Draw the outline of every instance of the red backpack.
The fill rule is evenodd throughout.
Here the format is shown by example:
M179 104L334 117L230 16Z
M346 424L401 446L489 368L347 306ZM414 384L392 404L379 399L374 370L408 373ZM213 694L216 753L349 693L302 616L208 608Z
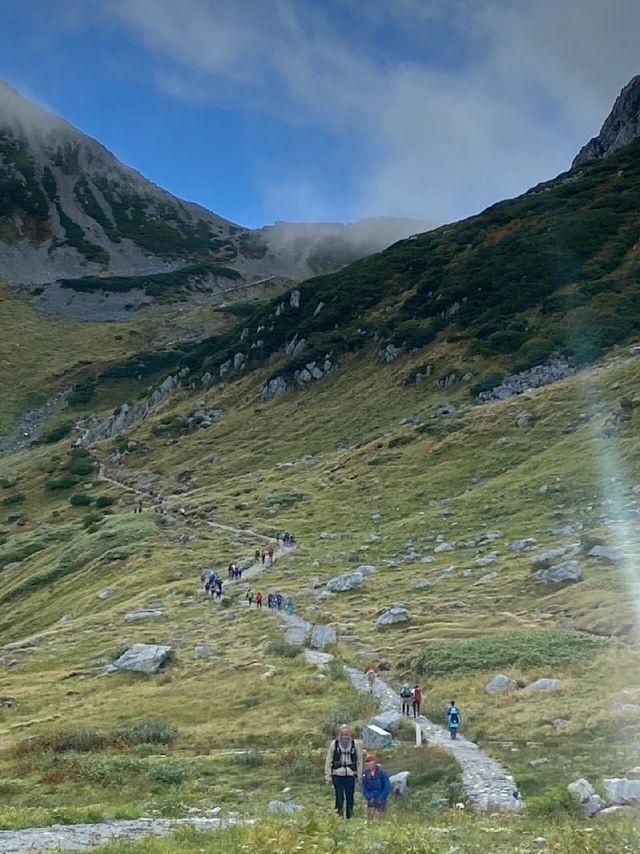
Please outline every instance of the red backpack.
M417 687L413 689L413 698L414 702L421 703L422 699L422 692L420 688Z

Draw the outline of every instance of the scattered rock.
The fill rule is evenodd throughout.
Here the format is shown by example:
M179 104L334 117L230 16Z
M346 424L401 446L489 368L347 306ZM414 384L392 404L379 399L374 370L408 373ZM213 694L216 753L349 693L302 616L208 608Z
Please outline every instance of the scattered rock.
M564 583L575 583L582 580L582 572L579 562L575 560L568 560L547 568L538 570L534 576L538 581L557 584Z
M363 727L362 735L363 741L363 745L366 749L379 748L384 748L390 746L393 740L391 733L381 727L374 724L368 724Z
M584 778L579 778L567 786L568 790L572 796L578 799L581 803L585 801L590 797L596 793L592 785Z
M130 612L126 614L124 618L125 622L130 623L148 619L157 619L162 617L162 611L155 609L141 609L139 610Z
M474 561L474 564L479 567L485 567L495 562L498 558L498 553L494 551L484 555L476 557Z
M521 411L516 417L515 422L515 426L520 429L526 428L530 426L534 417L530 413L526 411Z
M364 576L362 572L358 570L350 573L346 573L335 577L329 580L326 585L327 589L333 592L343 592L358 588L362 586L364 582Z
M510 551L515 552L519 552L524 551L528 549L533 548L537 545L537 540L533 538L527 538L525 539L518 539L511 542L509 546Z
M555 719L553 723L555 728L560 731L565 730L568 726L568 720L561 718L557 718L559 719Z
M411 773L410 771L402 771L390 776L391 790L391 794L400 797L405 797L409 795L408 780Z
M379 535L372 533L368 533L365 537L365 542L370 543L377 543L381 541L381 537Z
M588 551L588 556L597 558L607 563L615 564L624 562L625 556L623 552L617 549L606 546L596 545Z
M434 411L434 416L439 417L448 416L456 412L456 408L453 404L449 403L445 403L439 407Z
M97 598L101 600L105 600L114 594L118 589L114 587L107 587L102 590L97 594Z
M372 718L369 722L370 725L374 725L392 733L397 730L403 717L398 711L391 709L392 710L385 711Z
M320 667L326 667L335 657L331 654L308 649L304 649L304 656L306 663Z
M512 443L510 438L506 436L501 436L503 437L499 437L496 441L496 445L499 447L503 447L508 445Z
M167 645L135 643L115 661L113 666L118 670L125 670L149 674L153 674L157 673L169 657L172 651L172 647Z
M603 780L603 785L607 796L610 801L615 804L637 804L640 800L640 779L614 778L607 778Z
M2 571L12 571L18 569L22 566L22 561L15 561L8 563L2 567Z
M236 614L235 612L230 610L225 615L224 619L227 621L234 621L236 618Z
M376 573L376 567L373 565L361 565L356 568L355 572L359 572L364 576Z
M489 681L485 687L485 693L492 695L506 693L517 689L518 685L516 681L503 674L498 674Z
M317 649L322 649L337 642L337 635L335 629L329 626L322 624L315 624L311 631L310 645Z
M431 587L431 583L425 579L419 579L413 583L412 587L417 590L426 589Z
M454 546L446 542L439 543L434 549L434 553L441 553L445 552L454 551Z
M383 613L376 621L376 625L383 627L402 622L406 622L410 620L410 613L406 608L399 606L395 606Z
M548 763L549 762L548 758L539 758L531 760L528 763L529 766L535 768Z
M597 819L606 818L612 816L612 815L627 814L634 812L633 808L631 806L617 805L613 805L600 810L597 814Z
M541 678L526 686L523 690L530 693L547 693L561 690L562 684L560 680L553 678Z
M479 584L486 584L491 582L498 577L498 572L491 572L481 577L478 581Z
M292 815L303 810L302 806L289 801L271 800L267 805L267 810L271 813L278 813L288 815Z
M557 559L566 555L574 547L558 547L556 548L548 549L536 555L531 558L531 563L534 568L547 566L552 564Z

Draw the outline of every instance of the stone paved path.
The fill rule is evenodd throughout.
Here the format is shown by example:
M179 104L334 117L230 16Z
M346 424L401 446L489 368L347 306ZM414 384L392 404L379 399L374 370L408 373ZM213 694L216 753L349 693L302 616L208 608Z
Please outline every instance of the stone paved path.
M146 836L162 837L174 832L180 827L189 826L201 831L212 831L236 822L213 818L193 818L176 820L143 818L136 820L128 820L106 822L95 824L57 825L41 828L31 828L15 831L0 831L0 854L32 854L49 851L88 851L100 844L104 844L118 838L129 840L133 840Z
M445 728L434 723L424 716L419 716L418 721L424 740L431 746L437 746L449 752L461 766L463 773L463 788L474 808L480 812L520 812L524 807L519 795L516 799L517 785L513 777L500 763L486 755L477 745L461 735L453 741ZM382 679L376 678L373 688L374 695L380 700L383 711L399 709L399 695ZM363 673L347 666L346 670L354 687L364 692L370 693L368 681Z

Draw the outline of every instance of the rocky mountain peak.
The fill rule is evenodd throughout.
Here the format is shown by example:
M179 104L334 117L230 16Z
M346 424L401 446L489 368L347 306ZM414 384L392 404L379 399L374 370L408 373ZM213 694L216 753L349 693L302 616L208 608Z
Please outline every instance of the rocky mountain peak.
M573 161L572 166L577 166L594 159L599 159L630 143L640 135L640 75L633 78L622 90L615 102L598 135L590 140L581 150Z

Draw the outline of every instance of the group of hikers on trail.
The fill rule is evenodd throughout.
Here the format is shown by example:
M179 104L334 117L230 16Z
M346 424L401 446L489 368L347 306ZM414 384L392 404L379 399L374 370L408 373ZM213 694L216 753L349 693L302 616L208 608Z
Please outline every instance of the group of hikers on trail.
M415 720L420 716L420 708L422 700L422 688L416 683L412 688L409 683L405 682L401 687L399 694L401 703L401 714L409 716L412 714ZM451 739L456 739L458 730L461 723L461 714L455 703L455 700L451 700L445 716Z
M280 593L267 593L267 608L274 609L281 611L285 605L284 596ZM244 596L250 608L255 600L256 608L263 608L264 596L260 590L254 594L250 588ZM295 606L294 601L290 595L286 602L286 610L291 616L295 611Z
M242 577L243 568L234 563L231 563L228 568L228 575L229 579L241 579Z
M223 592L223 579L213 570L208 571L204 570L201 574L200 579L204 586L204 592L210 597L216 596L216 598L221 599Z

